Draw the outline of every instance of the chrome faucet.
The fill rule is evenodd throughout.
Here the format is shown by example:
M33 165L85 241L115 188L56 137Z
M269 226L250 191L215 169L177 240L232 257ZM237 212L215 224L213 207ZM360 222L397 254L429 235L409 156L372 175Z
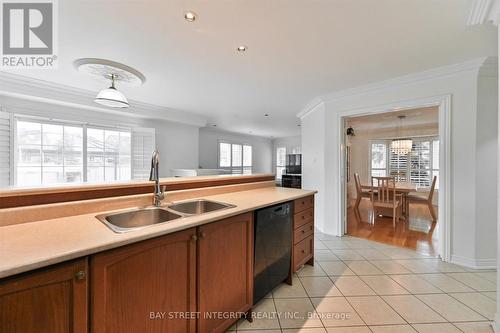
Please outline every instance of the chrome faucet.
M155 181L154 192L153 202L154 206L158 207L161 205L161 201L165 198L165 187L161 188L160 186L159 179L159 153L156 149L153 153L151 162L150 181Z

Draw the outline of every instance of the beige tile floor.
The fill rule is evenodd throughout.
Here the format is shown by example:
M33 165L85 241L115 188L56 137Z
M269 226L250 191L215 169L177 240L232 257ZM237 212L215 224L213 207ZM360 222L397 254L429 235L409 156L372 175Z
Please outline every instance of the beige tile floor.
M252 324L242 319L227 332L268 333L417 333L480 333L493 332L490 325L496 311L496 271L478 271L443 262L438 259L420 254L410 250L352 237L337 238L317 232L315 242L315 266L306 266L293 277L293 286L282 284L254 307L255 318Z

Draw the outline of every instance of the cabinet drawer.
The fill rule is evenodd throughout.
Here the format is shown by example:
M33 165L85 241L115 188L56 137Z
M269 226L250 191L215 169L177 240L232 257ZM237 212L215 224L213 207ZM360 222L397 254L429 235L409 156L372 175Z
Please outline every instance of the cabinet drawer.
M313 248L314 237L311 235L300 242L294 246L294 265L295 271L308 261L308 260L312 258L314 249Z
M315 209L311 208L307 210L294 215L294 227L295 229L304 225L310 222L314 219L314 210Z
M314 225L312 222L304 225L294 230L294 244L296 244L304 239L309 236L313 234L314 229Z
M303 211L313 207L314 205L314 196L309 196L304 198L296 199L294 202L294 213L296 214Z

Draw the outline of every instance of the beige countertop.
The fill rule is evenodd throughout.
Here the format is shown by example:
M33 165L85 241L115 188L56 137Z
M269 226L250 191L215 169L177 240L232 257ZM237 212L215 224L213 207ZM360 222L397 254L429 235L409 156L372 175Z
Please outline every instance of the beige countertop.
M205 196L203 198L232 204L237 207L196 216L188 217L126 233L120 234L114 232L94 217L96 213L72 216L48 220L4 226L0 228L0 278L5 277L54 264L151 238L190 228L257 209L314 194L315 191L303 190L275 187L260 188L236 192Z

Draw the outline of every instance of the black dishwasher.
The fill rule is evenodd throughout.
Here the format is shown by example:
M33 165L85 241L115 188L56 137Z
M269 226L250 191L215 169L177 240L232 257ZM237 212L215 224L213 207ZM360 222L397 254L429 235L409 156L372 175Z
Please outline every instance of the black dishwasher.
M268 294L271 290L282 282L287 279L290 270L291 262L292 234L292 202L281 204L255 211L254 234L255 239L254 246L254 304Z

